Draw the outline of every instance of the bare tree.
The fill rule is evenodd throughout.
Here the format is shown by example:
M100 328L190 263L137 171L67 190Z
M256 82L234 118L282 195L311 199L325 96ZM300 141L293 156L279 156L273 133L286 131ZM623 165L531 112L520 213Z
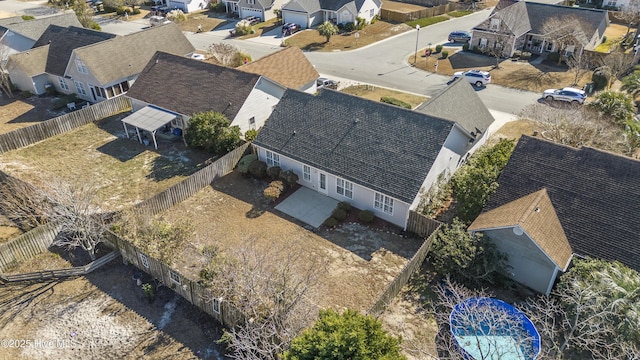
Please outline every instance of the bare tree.
M227 331L225 338L233 352L230 356L236 359L278 359L278 355L287 349L292 339L305 328L310 325L317 315L318 308L306 297L313 292L318 279L324 273L324 263L317 261L302 261L304 253L301 249L294 246L273 247L265 250L256 246L256 239L250 238L245 240L240 248L230 250L223 254L217 250L205 252L212 255L208 267L207 285L211 288L212 298L219 298L244 314L245 322Z
M4 92L10 99L13 95L12 86L7 66L9 54L9 48L3 44L0 43L0 91Z
M575 17L550 17L542 24L542 31L546 40L555 44L557 51L560 55L557 63L560 64L563 58L563 54L569 46L580 46L580 47L589 42L583 30L579 19Z
M628 4L621 6L617 15L617 18L625 22L627 26L627 32L625 36L629 34L633 25L636 25L640 19L640 0L629 0Z
M592 64L590 62L587 56L585 56L583 50L577 53L575 52L570 56L566 59L566 63L569 67L574 76L572 86L576 86L579 82L585 75L591 71Z
M605 74L609 80L608 87L610 87L617 79L619 75L627 71L633 64L634 54L625 54L621 49L617 49L601 58L597 67L596 70Z
M30 184L0 172L0 213L17 225L23 231L28 231L40 225L44 224L48 221L46 209L51 206L46 196L36 188Z
M496 31L497 32L492 33L491 37L488 41L486 47L482 49L484 53L495 58L495 68L498 69L500 68L500 59L501 59L508 55L509 49L512 44L512 38L509 34Z
M209 46L208 51L209 55L215 57L222 65L227 66L236 67L243 64L243 60L242 62L243 55L238 47L231 44L225 43L215 43ZM238 64L238 59L241 61Z

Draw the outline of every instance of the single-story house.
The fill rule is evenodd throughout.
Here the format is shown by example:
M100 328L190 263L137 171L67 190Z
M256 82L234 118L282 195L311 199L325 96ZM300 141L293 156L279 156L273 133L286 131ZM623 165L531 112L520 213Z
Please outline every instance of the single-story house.
M181 9L185 13L187 13L195 11L208 9L211 2L211 0L166 0L166 6L172 8Z
M284 170L292 170L298 175L300 184L339 201L347 201L357 208L372 211L380 218L406 229L409 211L418 208L422 193L436 183L441 176L453 173L457 169L475 141L474 137L456 122L415 111L323 88L316 96L293 90L287 90L253 143L257 151L258 157L270 166L279 166Z
M239 126L243 134L250 129L260 129L285 91L285 87L263 76L247 72L163 52L157 52L145 67L126 95L131 99L134 112L148 106L180 115L171 125L175 128L188 129L188 119L195 113L212 111L224 114L231 122L231 126Z
M597 258L610 261L618 261L640 272L640 220L637 215L640 211L640 161L587 147L577 149L524 135L519 141L508 163L498 179L499 187L490 197L483 211L467 230L474 232L481 232L493 240L501 251L508 254L511 276L517 281L539 292L546 294L550 292L558 274L566 270L572 256Z
M609 23L608 12L603 10L556 5L533 2L509 0L500 0L488 18L472 29L471 48L486 49L502 49L502 55L509 58L517 49L535 54L542 54L563 50L563 56L569 56L574 53L581 53L584 49L592 50L599 44ZM557 25L551 30L545 27L545 23L554 21ZM562 42L568 46L560 46L554 39L563 38ZM561 24L567 25L562 28Z
M381 0L291 0L284 5L281 10L284 23L295 23L299 25L304 29L318 25L326 21L332 22L336 24L345 24L350 23L357 24L357 18L363 18L368 24L377 15L379 15L382 4Z
M317 91L316 81L319 76L319 74L300 49L296 47L288 47L283 50L268 55L257 60L241 66L237 69L244 71L264 76L288 88L294 89L306 92L313 93Z
M45 31L49 25L57 25L63 27L73 26L82 27L76 15L73 11L67 11L54 15L28 20L24 20L21 16L2 19L0 19L0 61L6 62L9 56L15 53L22 52L31 49L38 39Z

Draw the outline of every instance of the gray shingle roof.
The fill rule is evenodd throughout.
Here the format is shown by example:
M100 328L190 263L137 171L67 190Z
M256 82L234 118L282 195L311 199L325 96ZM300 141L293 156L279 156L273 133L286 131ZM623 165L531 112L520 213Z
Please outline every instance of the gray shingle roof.
M284 10L290 10L297 11L299 7L303 8L307 13L311 14L321 10L320 0L292 0L285 4L282 8Z
M429 115L456 122L470 133L472 132L477 134L477 130L481 131L483 136L488 127L494 122L494 118L484 104L472 87L465 79L457 79L450 85L430 99L416 108L415 110Z
M255 74L244 72L239 70L162 52L157 52L145 67L127 93L129 97L143 101L180 114L189 115L200 112L212 111L224 113L228 119L233 120L254 87L261 77Z
M357 13L364 3L364 0L293 0L282 6L285 10L290 8L288 5L294 2L296 3L307 11L307 13L313 13L319 11L320 9L325 10L337 11L345 6L353 12ZM378 1L374 0L374 2L378 3Z
M548 193L574 253L609 260L617 260L634 269L640 271L640 180L640 161L589 148L577 149L534 138L523 136L517 145L507 165L498 180L499 186L486 205L485 211L493 209L544 188Z
M161 51L183 56L192 53L195 49L175 23L158 26L124 36L119 36L112 39L76 49L76 53L100 83L106 85L124 78L132 77L141 72L156 52Z
M49 44L50 45L46 67L46 72L58 76L63 76L72 53L74 49L116 37L116 35L106 33L74 26L68 27L63 27L55 25L50 25L47 29L34 44L33 48Z
M431 117L425 114L323 88L316 96L294 90L287 90L253 143L260 146L408 203L412 202L419 192L422 185L445 141L454 125L451 121Z
M25 21L15 23L7 26L12 31L35 41L43 34L49 25L55 25L63 27L73 26L82 27L81 23L78 20L76 14L72 11L66 12L51 16Z
M45 73L46 62L49 49L49 45L46 45L26 51L14 54L10 56L6 67L10 70L15 67L19 67L30 77Z

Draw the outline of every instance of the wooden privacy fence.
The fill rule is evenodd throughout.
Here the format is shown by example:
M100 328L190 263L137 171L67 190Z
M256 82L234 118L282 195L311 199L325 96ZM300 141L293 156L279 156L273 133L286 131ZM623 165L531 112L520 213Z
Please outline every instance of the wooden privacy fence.
M60 225L53 223L47 223L47 224L39 226L0 246L0 274L24 261L28 260L47 250L52 244L60 230Z
M71 130L95 121L126 111L131 110L131 103L129 98L123 96L119 96L61 116L51 119L23 128L17 129L7 133L0 134L0 154L12 150L30 145L48 138Z
M435 237L439 228L442 224L438 222L438 226L434 228L431 234L426 239L414 255L401 271L381 294L376 302L372 305L367 313L376 316L380 315L391 301L395 298L402 288L409 280L414 273L418 270L424 260Z
M181 273L142 251L130 242L109 231L105 235L107 239L120 253L124 261L133 265L151 276L180 295L192 304L213 317L224 325L232 327L245 319L240 311L227 302L215 297L208 289L197 282L181 274Z
M401 23L413 20L430 17L441 15L451 11L456 10L456 6L450 3L448 4L430 7L419 10L407 12L400 12L393 10L381 9L380 16L382 20L396 22Z
M409 215L407 222L407 231L416 234L421 237L425 238L430 236L436 229L440 227L441 223L440 222L427 217L417 212L410 210Z
M7 282L34 281L40 281L58 278L86 275L108 263L114 259L120 254L115 250L108 254L88 264L83 266L64 269L59 269L17 274L0 274L0 280Z
M150 198L134 206L134 210L144 211L154 215L166 210L183 201L214 181L217 178L225 175L231 172L250 145L250 142L245 144L225 155L206 167L198 171L182 181L157 194Z

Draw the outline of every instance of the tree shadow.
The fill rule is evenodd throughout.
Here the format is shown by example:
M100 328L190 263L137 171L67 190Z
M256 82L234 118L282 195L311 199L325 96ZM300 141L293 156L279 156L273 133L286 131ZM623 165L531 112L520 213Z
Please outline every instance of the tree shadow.
M307 51L315 51L324 48L327 43L323 43L315 42L309 44L303 48L302 49L302 50Z
M124 138L117 138L97 148L96 150L106 155L108 155L122 162L126 162L133 159L147 150L144 146L130 139Z
M452 68L455 69L481 67L494 66L496 62L495 58L480 54L477 54L464 51L460 51L448 57L450 63Z

